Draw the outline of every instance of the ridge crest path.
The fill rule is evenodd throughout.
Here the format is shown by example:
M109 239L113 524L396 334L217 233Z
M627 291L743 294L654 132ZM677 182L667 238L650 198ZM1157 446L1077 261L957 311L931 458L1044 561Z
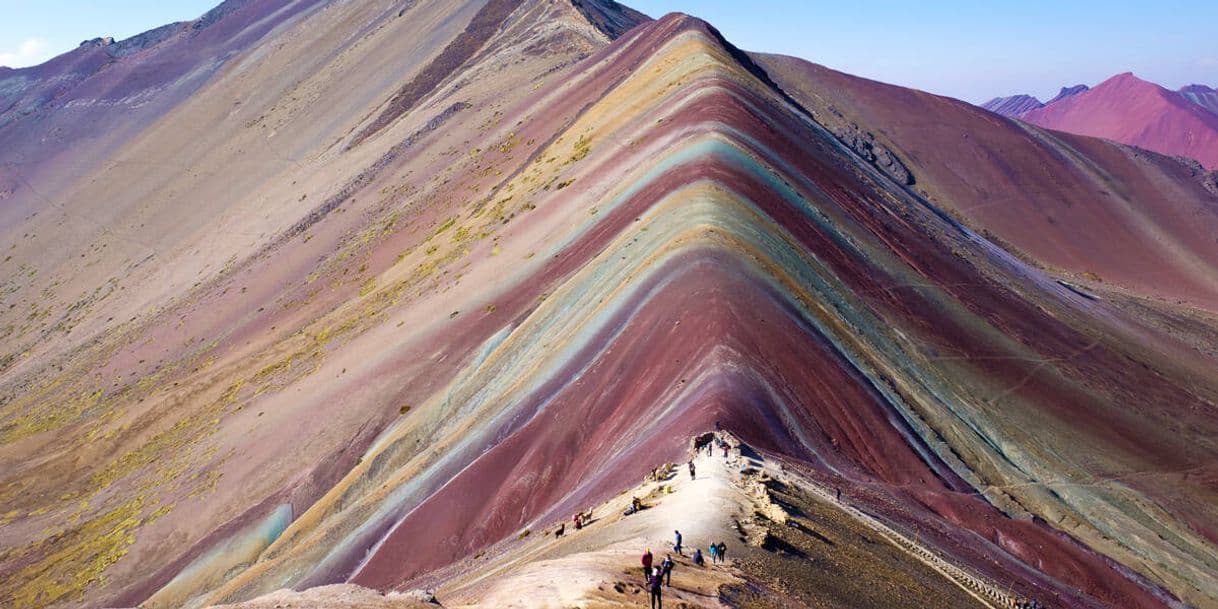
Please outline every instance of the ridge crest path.
M982 608L1015 607L1019 599L977 573L972 573L850 504L836 501L832 490L782 467L776 461L742 457L735 439L730 459L724 459L717 448L713 457L699 450L694 459L697 476L691 481L685 464L676 464L669 479L645 482L593 508L593 522L579 532L567 526L563 538L554 538L555 523L529 533L537 536L523 547L501 548L482 558L494 566L470 567L469 563L455 567L459 571L439 596L448 608L469 609L488 607L520 608L613 607L646 604L638 556L650 547L657 565L671 550L674 529L682 532L686 554L676 557L671 588L665 588L664 599L674 606L724 608L719 589L724 585L743 583L747 580L733 562L743 554L740 539L748 535L763 502L769 510L783 509L769 502L760 478L767 477L799 488L878 534L887 542L971 595ZM728 563L713 565L705 547L720 541L728 543ZM643 498L646 509L629 516L622 515L634 496ZM702 548L708 566L694 567L689 556L695 548ZM742 460L754 471L751 475L738 473Z

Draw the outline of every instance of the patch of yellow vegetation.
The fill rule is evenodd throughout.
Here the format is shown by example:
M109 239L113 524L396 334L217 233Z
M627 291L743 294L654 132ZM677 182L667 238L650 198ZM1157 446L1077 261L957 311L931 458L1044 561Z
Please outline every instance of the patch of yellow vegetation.
M572 153L567 162L568 164L580 161L587 157L591 148L591 139L585 134L581 134L574 144Z
M0 598L9 600L11 609L35 609L56 603L76 600L82 597L89 586L103 583L104 571L124 557L135 540L134 530L149 519L140 518L146 499L141 494L130 501L63 533L47 537L23 549L21 555L38 555L42 557L25 566L0 584Z
M38 433L54 430L80 420L86 412L94 409L100 403L105 392L100 388L75 394L63 402L50 396L66 381L61 376L49 385L13 403L13 407L5 409L6 413L14 413L15 417L5 426L0 434L0 444L5 444L25 438ZM24 407L18 411L17 406Z

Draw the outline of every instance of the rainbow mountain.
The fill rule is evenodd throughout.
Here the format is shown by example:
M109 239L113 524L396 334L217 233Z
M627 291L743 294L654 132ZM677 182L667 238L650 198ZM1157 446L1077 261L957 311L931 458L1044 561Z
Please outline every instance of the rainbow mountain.
M860 79L797 59L740 51L704 21L678 13L654 20L608 0L345 2L230 0L198 21L161 28L135 41L93 41L42 66L0 73L0 229L4 254L0 325L0 604L7 607L416 606L427 589L446 607L639 606L638 554L684 529L692 544L727 538L729 563L698 568L681 555L669 595L692 607L892 606L913 602L961 607L1218 607L1218 179L1194 164L1102 140L1044 130L949 99ZM656 475L658 465L690 461L700 473ZM591 508L593 522L573 532L570 514ZM623 516L635 496L647 509Z

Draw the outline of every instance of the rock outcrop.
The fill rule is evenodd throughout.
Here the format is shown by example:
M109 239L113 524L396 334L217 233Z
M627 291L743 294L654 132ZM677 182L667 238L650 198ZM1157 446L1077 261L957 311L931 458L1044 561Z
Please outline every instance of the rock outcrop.
M1043 105L1051 104L1074 95L1088 91L1089 87L1083 84L1066 87L1062 87L1057 95Z
M915 183L914 176L895 154L886 146L877 142L875 136L870 132L864 130L854 123L835 133L845 144L866 161L873 164L882 172L899 184L908 186Z

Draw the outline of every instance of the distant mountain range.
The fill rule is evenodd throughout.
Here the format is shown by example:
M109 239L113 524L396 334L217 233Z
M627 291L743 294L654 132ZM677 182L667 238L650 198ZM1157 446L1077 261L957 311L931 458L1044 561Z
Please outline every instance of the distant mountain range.
M1218 90L1199 84L1190 85L1174 91L1141 79L1129 72L1111 77L1093 88L1081 84L1064 88L1051 100L1043 103L1034 97L1026 94L995 98L981 105L985 109L1050 129L1104 138L1166 154L1192 158L1212 169L1218 166Z

